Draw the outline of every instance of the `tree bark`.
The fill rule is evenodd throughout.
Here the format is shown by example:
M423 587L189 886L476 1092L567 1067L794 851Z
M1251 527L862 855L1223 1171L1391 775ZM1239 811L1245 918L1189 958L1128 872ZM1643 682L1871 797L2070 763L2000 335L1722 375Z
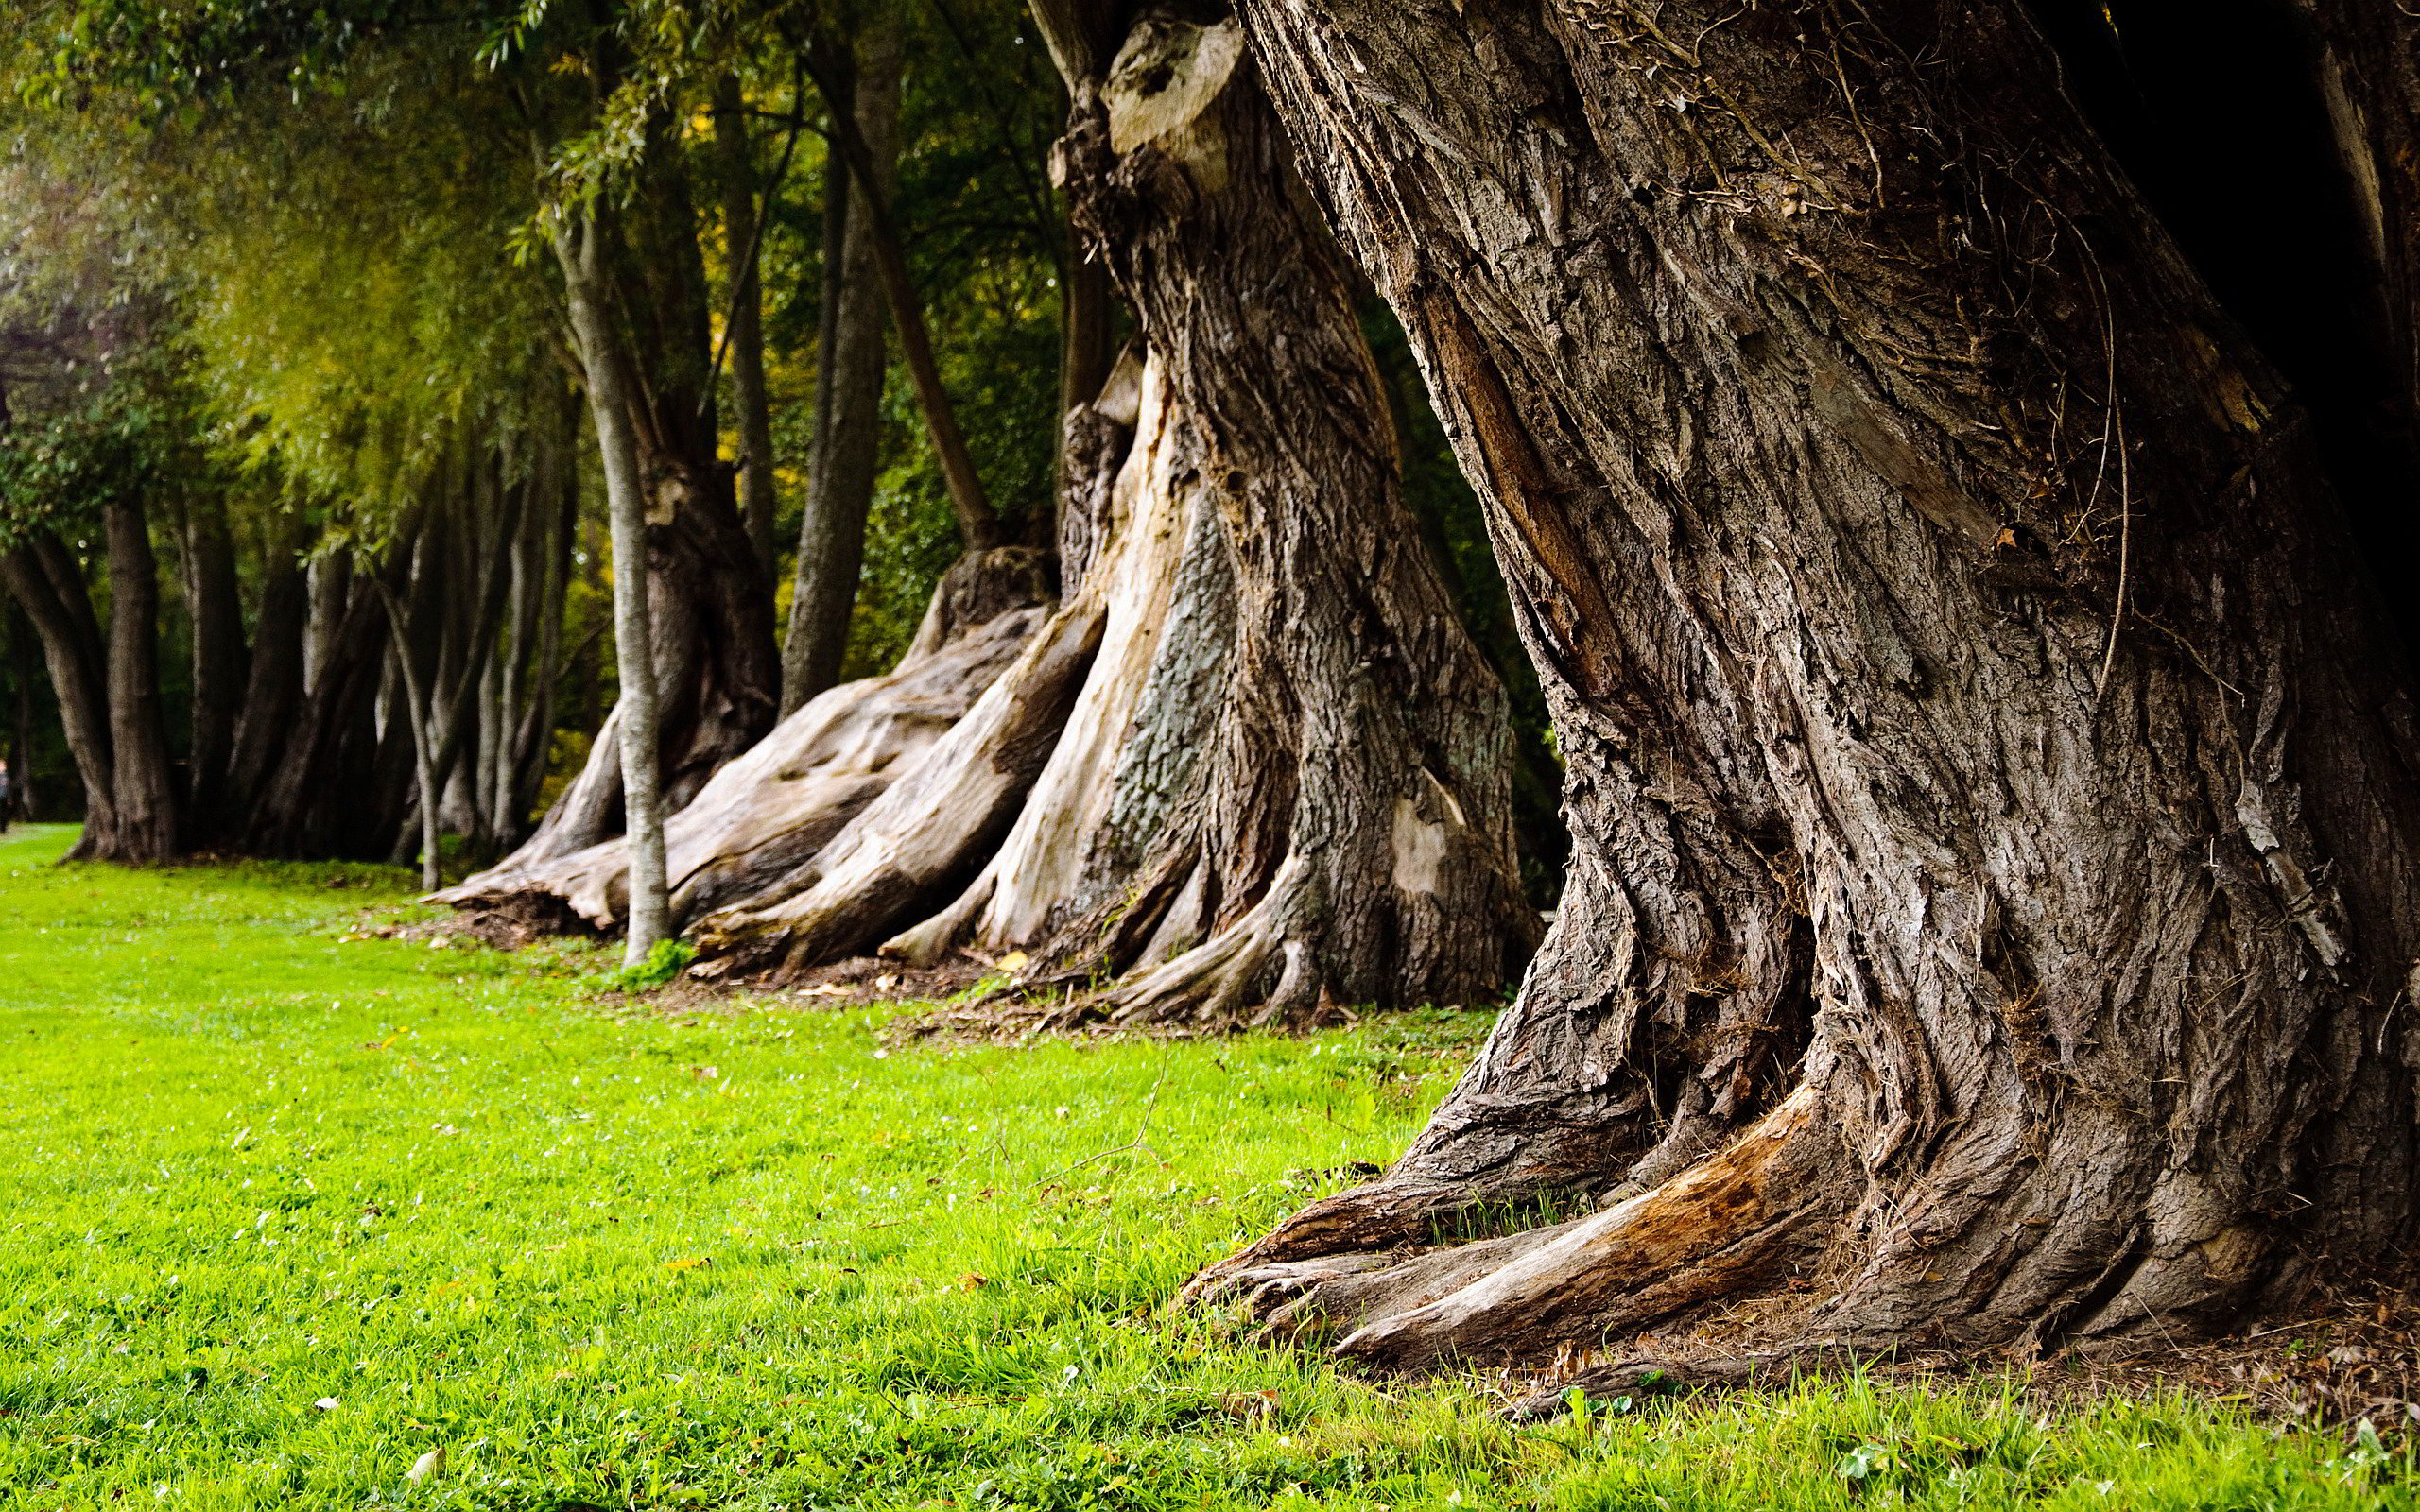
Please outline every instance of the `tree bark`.
M581 226L558 231L556 249L564 273L571 320L581 361L604 480L614 558L614 619L621 690L613 720L631 876L625 924L625 965L638 965L669 932L659 760L661 727L648 577L648 508L639 472L638 443L630 410L637 401L609 307L612 290L605 267L604 229L593 213Z
M1503 692L1461 632L1400 496L1392 435L1333 249L1300 212L1283 145L1232 26L1157 16L1136 25L1106 79L1077 78L1078 112L1057 165L1081 222L1141 318L1150 358L1117 373L1068 434L1104 443L1070 459L1070 500L1107 511L1084 536L1102 543L1060 613L949 736L788 880L700 924L700 950L786 972L871 946L925 964L961 948L1032 955L1027 986L1076 996L1055 1018L1221 1024L1310 1018L1339 1003L1480 1002L1515 968L1535 930L1516 884L1509 829L1508 735Z
M106 644L75 559L47 529L37 529L0 558L0 576L42 641L47 668L60 713L63 733L86 796L84 827L68 858L80 860L114 855L118 847Z
M174 782L161 705L159 676L157 565L145 511L139 503L117 501L103 507L110 582L108 669L114 841L105 859L150 863L168 859L179 850L182 808Z
M730 310L726 335L738 442L737 476L739 509L745 529L769 584L777 567L772 435L765 369L759 252L763 217L769 214L775 185L768 186L766 202L760 210L742 93L736 76L724 76L716 92L716 142L721 180L722 225Z
M622 833L637 833L619 750L633 740L631 696L643 684L656 701L657 814L678 812L720 766L758 741L773 724L780 684L768 583L739 521L728 469L718 460L715 413L707 382L712 357L702 274L686 181L661 142L651 148L644 186L612 226L592 221L600 240L571 250L596 266L582 274L587 320L618 364L613 447L630 463L608 486L626 488L622 502L641 508L639 540L614 545L616 565L644 560L645 618L653 647L653 678L641 678L627 647L619 652L631 675L582 769L535 832L498 869L518 868L569 854ZM589 404L602 452L609 422L593 387ZM616 598L617 637L625 611Z
M373 578L391 632L390 655L404 699L404 714L412 745L415 782L414 816L417 827L422 888L435 891L441 884L441 787L432 697L418 664L409 618L399 596L382 581Z
M190 635L191 670L190 730L185 801L187 820L196 839L214 841L224 826L236 730L246 679L246 652L241 597L233 539L229 531L224 500L212 492L189 501L181 522L180 558Z
M785 718L838 681L861 573L865 532L879 464L881 394L887 363L885 306L878 281L870 198L837 158L827 175L821 327L819 332L816 402L806 497L796 557L793 599L784 653L782 713ZM839 109L849 109L867 148L876 194L887 198L894 188L901 68L896 29L881 26L869 34Z
M2193 275L2072 106L2032 20L2007 3L1773 9L1573 0L1468 9L1439 0L1244 0L1256 52L1336 221L1409 333L1489 515L1564 755L1575 849L1563 909L1515 1005L1411 1150L1378 1183L1314 1206L1198 1281L1293 1319L1342 1318L1342 1354L1392 1368L1596 1347L1713 1306L1739 1346L1923 1341L1962 1348L2208 1329L2287 1305L2319 1264L2394 1252L2413 1238L2415 1032L2401 1004L2420 936L2411 709L2304 415ZM1599 1204L1569 1224L1394 1263L1445 1212L1555 1191Z

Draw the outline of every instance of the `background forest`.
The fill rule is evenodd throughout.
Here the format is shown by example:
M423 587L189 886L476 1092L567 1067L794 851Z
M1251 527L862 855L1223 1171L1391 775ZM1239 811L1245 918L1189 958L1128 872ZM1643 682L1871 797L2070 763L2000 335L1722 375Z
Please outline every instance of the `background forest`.
M549 43L542 7L385 29L232 10L219 20L95 6L56 36L41 9L0 26L14 97L0 200L0 494L12 592L0 613L0 708L22 816L86 818L89 793L126 814L124 837L88 827L88 852L412 860L423 850L412 727L434 737L443 869L455 875L510 851L580 769L617 694L605 502L556 266L542 244L551 196L639 198L664 214L629 250L672 330L661 357L699 401L701 465L733 473L786 648L786 706L897 662L960 544L946 471L865 256L849 267L845 169L831 147L833 98L867 100L894 231L942 395L977 487L1011 527L1049 530L1073 298L1104 303L1098 270L1080 266L1046 162L1066 96L1022 6L939 0L859 17L759 8L698 48L678 44L679 9L606 19L632 39L611 79L574 43ZM1478 515L1385 304L1365 293L1360 307L1403 446L1406 488L1470 629L1514 692L1528 746L1523 808L1531 890L1550 897L1559 843L1544 718ZM844 340L879 347L873 403L862 415L831 371ZM803 566L800 537L820 473L819 519ZM838 614L800 611L801 587ZM407 610L385 615L381 581Z

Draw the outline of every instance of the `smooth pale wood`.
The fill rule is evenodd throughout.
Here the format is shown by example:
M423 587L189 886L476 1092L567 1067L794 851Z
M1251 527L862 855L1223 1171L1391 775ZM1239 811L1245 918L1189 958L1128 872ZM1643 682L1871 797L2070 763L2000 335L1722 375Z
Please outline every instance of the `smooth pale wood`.
M1204 501L1200 487L1178 475L1189 452L1175 442L1169 427L1184 422L1171 411L1161 369L1145 363L1134 440L1118 478L1108 554L1089 569L1079 598L1084 612L1101 615L1100 646L1065 728L1012 829L977 878L950 908L883 944L882 954L927 966L959 944L994 953L1037 941L1082 881L1091 845L1117 791L1114 775L1150 682L1188 534Z
M1047 610L1032 605L1005 612L942 645L916 647L889 674L827 690L782 722L765 740L717 773L666 826L667 870L673 917L683 924L788 875L917 762L923 753L959 719L1013 658ZM493 870L434 897L460 907L501 907L518 899L551 898L600 931L618 927L627 893L628 850L618 838L575 851Z

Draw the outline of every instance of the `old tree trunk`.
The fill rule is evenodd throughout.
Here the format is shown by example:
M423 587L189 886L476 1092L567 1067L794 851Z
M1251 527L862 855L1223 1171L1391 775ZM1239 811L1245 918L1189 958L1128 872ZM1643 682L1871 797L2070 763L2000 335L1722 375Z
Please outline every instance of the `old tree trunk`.
M1098 519L1061 537L1102 543L1065 571L1066 604L913 779L903 779L801 872L796 889L704 920L706 947L793 965L879 943L885 954L930 964L957 950L1029 953L1028 990L1070 993L1055 1016L1211 1024L1311 1015L1327 1005L1483 1000L1526 950L1531 927L1514 878L1509 826L1509 733L1503 693L1459 625L1400 492L1393 437L1336 254L1309 216L1236 26L1149 14L1069 70L1077 105L1057 165L1080 224L1137 314L1146 349L1070 426L1068 507Z
M690 801L719 768L761 739L773 723L781 674L773 643L769 584L738 512L731 471L718 457L705 280L685 180L672 153L651 141L643 192L626 209L597 213L578 241L565 240L567 293L617 531L615 625L626 669L624 694L578 774L527 842L469 886L488 897L526 897L520 880L624 833L627 816L625 757L652 758L651 817L673 814ZM655 732L653 741L623 740L633 713ZM644 593L625 594L638 577L622 569L644 558ZM630 646L651 646L651 659L632 660Z
M1027 953L1020 989L1047 1017L1206 1024L1316 1015L1332 1005L1485 1001L1522 959L1535 933L1512 854L1509 719L1502 689L1461 628L1403 496L1379 380L1357 328L1340 256L1310 214L1236 25L1149 16L1088 51L1070 70L1078 106L1059 163L1080 222L1138 314L1144 343L1068 421L1059 605L1015 586L1024 547L970 552L897 673L823 693L717 778L670 829L676 911L709 957L705 969L789 972L870 950L925 964ZM607 922L627 861L606 846L518 882Z
M1319 1203L1196 1282L1296 1323L1339 1323L1342 1354L1390 1367L1599 1349L1698 1314L1749 1354L1815 1342L1981 1347L2212 1327L2285 1305L2320 1262L2393 1253L2412 1237L2420 828L2405 685L2304 412L2204 288L2078 113L2028 13L2006 3L1770 7L1614 0L1244 0L1256 52L1331 214L1409 331L1490 517L1558 727L1575 848L1564 905L1513 1009L1411 1151L1376 1183ZM1566 1223L1419 1254L1444 1215L1553 1192L1582 1210Z

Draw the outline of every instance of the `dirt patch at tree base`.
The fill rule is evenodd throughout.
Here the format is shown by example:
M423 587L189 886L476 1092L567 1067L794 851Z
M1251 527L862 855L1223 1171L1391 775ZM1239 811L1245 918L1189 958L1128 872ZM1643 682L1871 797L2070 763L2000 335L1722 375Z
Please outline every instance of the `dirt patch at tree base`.
M2049 1412L2105 1398L2181 1391L2219 1403L2240 1403L2254 1418L2282 1427L2354 1431L2366 1420L2380 1436L2420 1435L2420 1292L2374 1286L2328 1292L2310 1302L2295 1321L2198 1343L2109 1339L2034 1355L2010 1349L1983 1359L1918 1348L1880 1353L1818 1346L1759 1355L1723 1348L1713 1332L1641 1333L1619 1349L1570 1355L1535 1378L1504 1377L1508 1416L1530 1421L1569 1411L1574 1389L1599 1404L1623 1397L1730 1393L1772 1387L1801 1376L1836 1377L1860 1371L1872 1380L1921 1387L1986 1378L2012 1381L2029 1402Z

